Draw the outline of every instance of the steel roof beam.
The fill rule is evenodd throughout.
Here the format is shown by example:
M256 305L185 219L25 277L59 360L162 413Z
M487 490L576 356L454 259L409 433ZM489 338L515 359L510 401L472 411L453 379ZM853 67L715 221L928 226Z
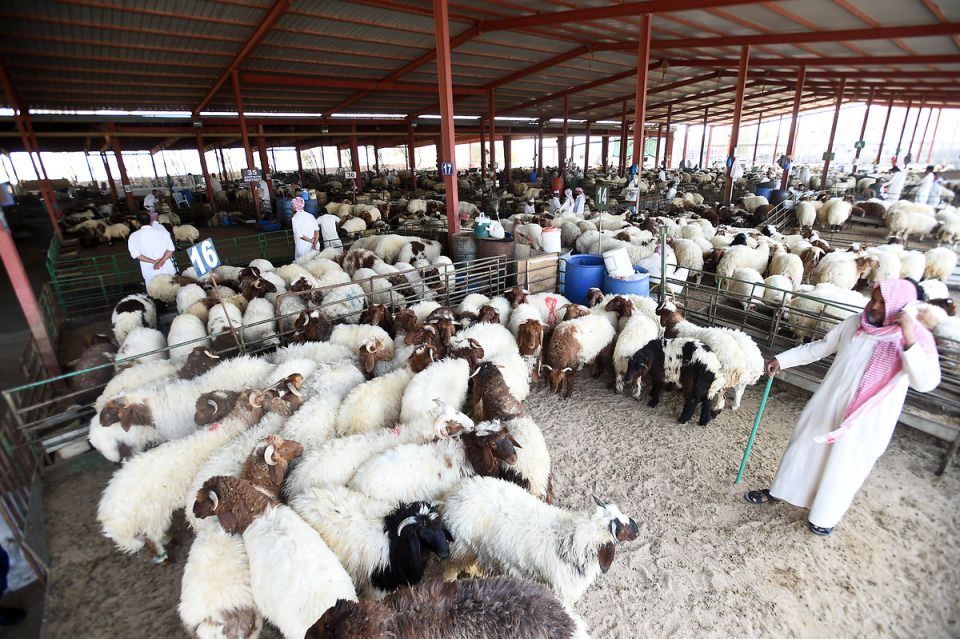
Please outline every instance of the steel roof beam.
M850 56L763 58L751 59L750 67L817 66L849 66L896 65L951 64L960 63L960 54L948 55L886 56ZM669 59L671 67L710 67L727 68L736 63L737 59L706 58L702 59Z
M275 0L261 23L256 27L244 46L236 54L201 101L193 110L194 118L198 115L212 100L243 62L259 45L285 13L294 0Z
M403 83L387 81L364 81L330 77L247 72L242 72L239 77L244 84L254 84L325 88L343 88L360 89L374 91L393 91L407 93L419 93L436 94L436 85L421 83ZM486 96L489 92L481 88L462 87L454 91L456 95L467 95Z
M480 22L481 33L506 30L515 30L531 27L600 20L669 12L673 13L678 12L727 6L760 4L768 0L650 0L646 2L634 2L602 7L594 7L547 13L529 16L519 16Z
M691 78L652 88L648 91L648 95L665 92L706 81L720 77L719 73L716 72ZM621 103L625 100L632 100L636 96L632 93L620 96L570 110L570 114L576 114Z

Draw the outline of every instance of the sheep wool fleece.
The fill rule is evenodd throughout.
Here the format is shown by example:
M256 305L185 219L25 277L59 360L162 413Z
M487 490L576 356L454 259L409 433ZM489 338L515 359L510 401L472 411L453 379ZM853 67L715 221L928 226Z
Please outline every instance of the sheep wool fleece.
M817 438L823 438L842 425L879 340L858 330L861 315L854 315L835 327L820 340L791 349L777 356L781 369L805 365L834 354L835 359L827 374L801 415L770 489L771 495L796 506L810 509L809 521L818 527L831 528L837 525L850 506L856 494L891 439L909 387L927 393L940 383L939 357L926 352L918 342L902 352L902 367L889 383L889 392L877 397L869 410L858 411L857 423L844 436L833 443L818 443Z

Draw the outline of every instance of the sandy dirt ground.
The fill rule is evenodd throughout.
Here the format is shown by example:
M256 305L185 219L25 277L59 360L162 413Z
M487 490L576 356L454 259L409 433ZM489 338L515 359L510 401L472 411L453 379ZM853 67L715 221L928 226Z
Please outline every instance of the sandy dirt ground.
M560 506L582 509L592 505L591 493L614 502L637 520L641 533L637 541L621 546L609 573L602 575L576 606L595 638L678 637L799 637L830 636L957 637L960 631L960 463L940 478L933 475L946 444L902 427L842 523L830 538L817 538L807 531L804 511L782 504L753 507L741 498L746 488L767 486L807 397L795 388L775 384L742 487L732 484L760 398L759 386L749 391L739 413L726 413L706 427L676 424L680 402L671 395L655 411L626 397L616 397L598 383L582 379L572 400L560 400L538 389L527 400L528 411L542 426L553 456L555 493ZM174 529L176 563L156 568L144 556L121 556L99 533L95 518L96 502L114 467L92 454L57 472L46 484L47 523L53 560L48 618L50 637L183 637L176 610L183 563L191 536L180 516ZM270 628L262 636L279 636Z

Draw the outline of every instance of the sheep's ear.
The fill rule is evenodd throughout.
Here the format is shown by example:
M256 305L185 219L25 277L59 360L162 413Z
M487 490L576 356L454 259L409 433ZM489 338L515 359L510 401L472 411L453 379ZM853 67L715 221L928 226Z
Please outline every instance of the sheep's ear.
M234 513L228 510L219 510L216 514L222 528L227 532L231 534L236 534L238 531L238 522ZM601 560L601 567L603 565Z
M603 501L601 500L594 494L592 497L597 506L601 508L605 508L607 504Z
M600 546L598 553L598 559L600 568L602 573L606 573L609 569L615 557L615 545L611 541Z

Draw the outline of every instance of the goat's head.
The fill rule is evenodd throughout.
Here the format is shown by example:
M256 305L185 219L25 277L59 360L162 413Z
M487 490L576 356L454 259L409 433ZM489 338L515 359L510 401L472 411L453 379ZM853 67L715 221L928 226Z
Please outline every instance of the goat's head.
M481 361L485 355L482 345L474 338L467 338L466 343L460 343L455 346L451 346L447 352L447 357L463 359L468 362L471 373L476 371Z
M675 304L671 298L666 298L657 308L657 313L662 327L669 331L684 319L681 309Z
M528 291L527 291L521 287L515 287L505 294L508 300L513 308L522 303L526 303L528 299Z
M583 317L590 314L590 312L588 308L582 305L572 303L563 306L560 310L563 312L563 319L566 321Z
M550 388L551 392L555 393L559 393L567 373L573 372L573 368L569 367L561 368L546 364L541 364L541 372L546 370L546 381Z
M427 367L438 359L438 351L437 347L430 343L425 343L417 346L413 352L409 357L407 361L407 365L414 374L418 373L422 371Z
M408 334L411 331L416 328L417 322L417 318L415 312L411 309L404 309L395 314L393 319L395 331L399 334L400 333Z
M205 426L224 419L234 408L241 394L237 391L217 390L201 394L197 399L195 405L194 421L199 426Z
M449 557L449 544L455 540L442 520L436 507L426 502L415 502L408 504L402 503L384 517L384 528L389 540L390 565L392 570L400 574L396 575L409 583L415 583L421 579L430 551L442 559Z
M634 306L632 300L623 296L617 295L606 304L605 309L607 311L616 312L619 318L629 317L633 314Z
M585 298L586 306L593 307L602 302L604 295L601 289L594 287L589 289L588 290Z
M635 540L639 534L639 530L635 521L624 514L620 510L615 504L605 502L594 496L594 501L597 507L592 518L593 521L606 523L611 536L611 541L606 541L597 548L599 565L602 572L606 573L615 558L615 547L617 543Z
M517 342L520 354L526 356L534 355L542 348L544 332L542 321L535 319L531 319L520 324L517 330Z
M155 426L154 418L150 407L146 402L129 404L123 397L109 401L100 412L100 422L102 426L107 426L118 422L124 431L129 431L132 426Z
M292 440L286 440L277 434L270 434L256 444L243 466L240 477L278 497L290 463L301 456L303 452L302 444Z
M640 379L649 379L655 368L663 366L663 346L660 340L656 339L649 342L642 348L634 353L628 360L627 370L624 379L624 383L628 385L634 384Z
M220 362L221 357L208 348L203 346L197 346L189 353L186 360L179 370L178 375L181 379L192 379L206 372L215 366Z
M394 614L391 609L376 602L365 601L361 602L339 599L336 604L326 610L323 614L307 631L304 639L349 639L382 635L382 630Z
M517 461L517 449L521 448L505 427L501 425L500 420L479 423L475 431L463 433L461 437L464 447L465 454L473 469L479 476L499 476L500 462L512 465Z
M434 422L434 434L437 439L445 439L474 429L474 421L458 410L439 399L434 399L435 406L433 410Z
M222 528L229 534L242 534L255 518L265 511L268 506L277 505L277 501L259 491L249 481L236 477L216 476L208 479L197 493L193 506L193 513L199 520L216 515Z
M388 361L392 359L393 355L393 344L378 337L369 340L363 344L358 348L358 352L361 368L368 379L372 378L377 361Z
M370 304L361 316L360 322L374 326L378 326L387 329L388 327L392 328L393 322L393 317L389 309L384 304Z
M241 270L238 278L240 283L244 285L248 284L254 280L258 279L261 275L261 272L259 268L255 266L247 266Z
M485 304L479 308L476 318L476 322L481 323L500 323L500 315L497 309L491 305Z
M450 347L451 340L458 330L458 325L454 319L450 318L443 318L431 321L431 325L436 327L440 347L444 349Z

